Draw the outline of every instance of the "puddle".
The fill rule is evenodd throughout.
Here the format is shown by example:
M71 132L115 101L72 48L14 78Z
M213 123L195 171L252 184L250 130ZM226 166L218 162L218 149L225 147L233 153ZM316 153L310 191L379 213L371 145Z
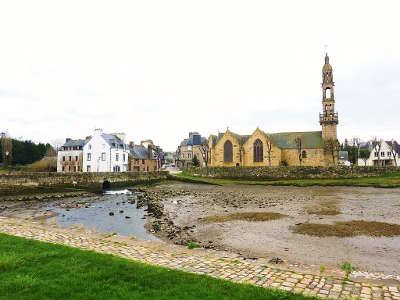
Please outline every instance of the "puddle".
M145 229L145 223L146 207L136 208L136 204L131 204L130 201L134 196L130 196L123 194L112 194L103 196L94 200L87 198L87 205L82 206L75 208L63 208L57 205L52 206L51 210L59 214L58 216L49 219L48 222L56 220L60 227L69 227L80 223L86 227L91 228L103 233L116 233L123 236L134 236L139 239L146 240L157 240L157 238Z

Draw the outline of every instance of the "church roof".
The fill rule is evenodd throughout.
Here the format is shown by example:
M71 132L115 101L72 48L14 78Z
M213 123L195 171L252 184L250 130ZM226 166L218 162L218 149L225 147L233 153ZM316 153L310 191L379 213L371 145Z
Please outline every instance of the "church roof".
M307 149L318 149L323 148L322 131L311 131L309 132L286 132L266 134L275 145L282 149L297 149L296 141L295 143L296 138L301 138L302 142L302 148ZM252 135L241 135L231 132L230 133L238 139L240 145L243 145ZM219 133L218 136L212 134L210 137L212 140L212 146L214 147L222 137L223 137L224 133Z
M279 133L267 134L270 138L272 142L280 148L285 149L296 149L297 147L295 140L299 137L302 141L302 148L314 149L323 148L323 144L322 133L321 131L311 131L309 132L287 132Z

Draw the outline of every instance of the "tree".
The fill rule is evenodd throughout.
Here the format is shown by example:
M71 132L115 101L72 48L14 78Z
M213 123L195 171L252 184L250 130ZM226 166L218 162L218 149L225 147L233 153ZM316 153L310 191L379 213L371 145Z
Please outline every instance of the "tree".
M397 168L397 161L396 157L398 156L397 150L395 144L395 142L397 145L397 142L396 142L392 139L390 145L389 143L390 150L392 154L393 160L394 158L395 165Z
M3 164L4 167L8 167L12 162L12 140L5 134L7 133L1 133L1 157Z
M197 155L194 155L193 160L192 158L192 163L194 167L199 167L200 165L200 163L197 157Z
M271 141L268 139L266 141L266 148L268 159L269 166L271 166L271 159L272 145Z
M368 148L362 148L363 149L360 149L359 153L359 157L364 161L364 165L365 167L368 159L369 159L371 152Z
M372 145L374 150L377 154L378 162L378 166L380 166L380 153L382 145L382 140L378 140L376 136L372 141Z
M339 141L336 139L329 139L325 141L324 142L324 150L326 154L331 155L332 159L333 165L336 165L335 158L337 157L340 145Z
M204 162L206 167L208 166L209 156L209 149L208 142L206 139L200 146L200 151Z
M298 153L299 164L301 167L302 163L302 141L300 137L296 137L295 140L296 145Z
M354 159L354 163L357 163L358 161L359 155L360 157L360 152L361 142L360 138L354 137L352 139L352 144L354 148L355 146L356 151L356 155Z

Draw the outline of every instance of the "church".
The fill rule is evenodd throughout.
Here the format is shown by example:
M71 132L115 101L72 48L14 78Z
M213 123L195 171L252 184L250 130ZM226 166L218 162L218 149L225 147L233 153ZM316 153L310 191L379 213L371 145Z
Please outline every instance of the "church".
M209 167L258 166L331 166L336 164L338 155L339 145L337 139L338 114L335 109L334 87L332 67L329 62L329 57L327 53L325 59L325 63L322 69L322 113L319 114L319 120L322 131L296 132L268 133L258 128L251 135L239 135L227 129L225 133L220 133L217 135L211 135L209 139Z

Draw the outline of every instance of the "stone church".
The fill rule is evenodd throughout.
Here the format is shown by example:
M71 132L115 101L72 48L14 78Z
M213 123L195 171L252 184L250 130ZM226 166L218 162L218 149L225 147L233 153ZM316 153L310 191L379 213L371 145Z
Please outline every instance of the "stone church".
M334 87L332 67L329 62L329 57L327 53L325 59L325 63L322 69L322 113L319 114L319 121L322 128L322 131L267 133L258 128L250 135L239 135L227 129L225 133L220 133L217 135L211 135L209 139L209 161L208 166L215 167L250 166L278 166L282 165L293 166L328 166L336 164L338 153L337 131L338 119L338 114L335 109Z

